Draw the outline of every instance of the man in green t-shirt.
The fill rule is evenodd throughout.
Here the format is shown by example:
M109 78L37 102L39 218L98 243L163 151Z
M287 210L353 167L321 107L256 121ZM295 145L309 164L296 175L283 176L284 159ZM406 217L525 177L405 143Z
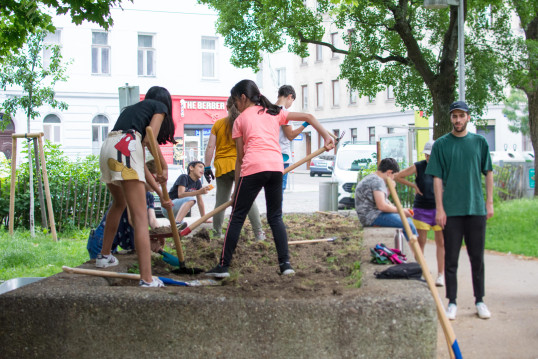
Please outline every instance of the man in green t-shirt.
M487 141L484 137L467 131L467 125L470 120L469 109L465 102L459 101L450 104L450 118L453 125L452 131L436 140L432 149L430 159L425 173L434 176L434 189L436 205L436 221L443 229L445 244L445 262L446 296L449 301L447 312L447 317L452 320L456 319L457 273L459 254L464 239L471 264L473 288L478 316L483 319L488 319L491 315L483 300L484 292L484 255L486 220L493 216L493 183L492 164ZM485 204L482 190L481 179L482 173L486 179L486 189L487 199Z

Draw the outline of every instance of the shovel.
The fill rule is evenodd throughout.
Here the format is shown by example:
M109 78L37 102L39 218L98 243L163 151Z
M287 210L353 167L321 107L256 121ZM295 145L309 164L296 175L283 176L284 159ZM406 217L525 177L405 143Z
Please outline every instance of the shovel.
M214 216L215 214L220 212L233 204L233 199L219 206L202 217L190 225L181 232L181 236L185 236L189 234L196 228L203 223L208 219ZM323 153L331 149L324 147L319 148L319 149L283 170L283 174L288 173L296 168ZM344 130L339 138L337 138L332 133L331 136L335 138L335 147L346 132Z
M177 274L198 274L204 272L204 270L199 268L189 268L185 266L185 264L181 242L175 220L173 210L168 210L167 212L177 253L179 268L171 272ZM152 129L149 125L146 129L146 133L149 139L150 149L153 155L158 175L162 175L162 167L160 161L160 157L158 156L157 143ZM170 200L165 183L161 184L163 198L164 202Z
M85 269L62 266L62 270L67 273L72 274L82 274L94 276L117 278L129 279L134 280L140 280L140 274L129 273L113 272L98 270ZM220 283L214 280L210 279L187 281L179 281L166 277L162 277L158 276L157 278L161 280L164 284L174 286L188 286L192 287L199 286L213 286L220 285Z
M459 345L452 327L448 320L445 310L439 296L434 282L429 271L427 264L418 243L418 239L412 232L404 212L399 198L396 189L394 181L387 177L386 182L399 214L403 225L409 239L408 241L412 250L413 250L415 258L422 268L422 272L429 288L435 303L438 317L446 339L448 344L449 352L450 357L458 359L463 358L459 346Z

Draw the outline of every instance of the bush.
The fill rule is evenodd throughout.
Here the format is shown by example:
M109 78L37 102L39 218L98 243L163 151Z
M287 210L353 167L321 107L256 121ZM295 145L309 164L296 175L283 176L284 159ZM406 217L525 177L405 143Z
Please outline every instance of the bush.
M99 180L100 174L98 156L92 155L74 160L70 160L61 149L61 145L55 144L45 140L44 149L45 159L52 204L57 228L65 229L84 226L87 204L94 213L93 217L102 212L103 201L97 202L96 191L91 191L94 187L104 192L103 187ZM16 228L29 228L29 205L30 201L28 157L28 142L25 141L21 152L24 159L18 163L16 179L14 224ZM8 176L0 179L0 217L5 226L8 222L11 180ZM38 181L39 177L35 169L35 155L32 150L34 201L34 216L36 225L41 223L41 209L39 200ZM0 161L0 172L10 172L11 161ZM45 187L43 187L44 204L46 209ZM88 189L90 189L90 201Z

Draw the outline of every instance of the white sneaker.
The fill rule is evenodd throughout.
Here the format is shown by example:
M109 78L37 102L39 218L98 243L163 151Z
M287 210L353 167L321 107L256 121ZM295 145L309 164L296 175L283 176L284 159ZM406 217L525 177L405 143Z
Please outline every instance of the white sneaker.
M456 318L457 308L456 304L449 304L446 313L446 315L449 320L455 320Z
M153 281L149 283L145 282L144 280L140 280L139 285L139 287L145 288L160 287L165 287L165 286L162 281L158 278L156 277L152 277Z
M477 313L479 318L484 319L489 319L491 316L491 314L484 302L480 302L476 304Z
M98 254L96 260L96 267L101 268L105 268L109 267L116 266L120 263L119 262L113 255L106 255Z
M436 280L435 285L438 287L443 287L445 283L444 276L444 274L439 274Z

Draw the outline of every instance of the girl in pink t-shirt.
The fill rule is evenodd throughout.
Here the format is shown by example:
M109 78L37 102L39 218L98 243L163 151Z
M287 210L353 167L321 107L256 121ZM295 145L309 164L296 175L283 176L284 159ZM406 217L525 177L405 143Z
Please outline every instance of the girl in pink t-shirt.
M329 134L311 114L282 111L280 107L273 104L264 96L260 92L256 84L250 80L242 80L235 85L231 91L235 106L242 113L234 122L232 137L236 143L237 154L235 170L235 189L232 196L234 203L224 241L221 257L218 265L205 274L209 276L221 278L229 276L228 270L247 214L261 189L265 191L267 210L267 219L272 231L278 255L280 274L287 275L294 273L289 261L287 233L282 218L282 179L284 167L279 142L279 127L291 121L304 121L312 125L324 139L326 148L330 149L334 147L334 141Z

